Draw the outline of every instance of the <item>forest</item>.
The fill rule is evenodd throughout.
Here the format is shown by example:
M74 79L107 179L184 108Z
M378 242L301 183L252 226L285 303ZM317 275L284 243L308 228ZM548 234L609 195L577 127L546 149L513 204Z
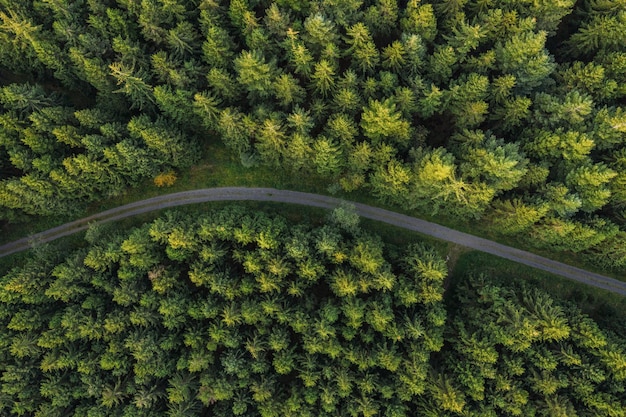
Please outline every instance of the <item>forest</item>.
M499 285L480 275L465 277L449 297L442 298L448 273L446 262L429 244L417 243L402 247L388 244L360 226L358 217L346 207L337 207L323 224L295 223L277 215L234 206L193 215L172 211L134 229L91 227L79 248L66 254L47 246L37 248L32 257L0 278L0 415L43 417L75 417L322 416L384 417L507 416L626 416L626 333L602 329L572 303L560 302L533 287Z
M298 178L316 177L331 192L344 196L366 195L397 209L484 227L500 238L515 238L541 251L572 253L606 271L626 271L626 2L615 0L0 0L0 227L53 216L78 217L90 205L152 183L163 186L189 170L220 145L251 174L265 167ZM429 244L395 245L364 229L348 207L337 208L319 225L234 206L193 216L174 210L133 229L92 227L72 251L39 246L0 276L0 415L37 417L206 417L210 416L491 417L626 417L626 335L622 323L613 327L598 324L574 304L520 282L493 279L477 270L451 284L447 261Z
M626 8L622 0L549 0L527 1L489 0L232 0L0 0L0 221L18 223L31 217L81 213L86 204L120 193L147 180L166 183L172 172L187 170L210 145L222 141L246 167L265 166L302 176L313 173L323 178L330 190L366 193L404 209L478 222L502 236L515 236L541 250L573 252L607 270L626 268L626 30Z

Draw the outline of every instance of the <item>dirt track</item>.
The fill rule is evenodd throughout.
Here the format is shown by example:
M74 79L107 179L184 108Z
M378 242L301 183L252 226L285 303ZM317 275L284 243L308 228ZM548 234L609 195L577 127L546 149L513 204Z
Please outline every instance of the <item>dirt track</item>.
M87 229L92 222L107 222L165 208L212 201L247 200L289 203L332 209L340 204L341 199L315 194L267 188L225 187L187 191L155 197L112 209L41 232L25 238L0 246L0 257L28 249L35 243L43 243ZM626 296L626 283L527 252L419 219L383 209L358 203L353 203L360 216L418 232L430 236L498 256L577 281Z

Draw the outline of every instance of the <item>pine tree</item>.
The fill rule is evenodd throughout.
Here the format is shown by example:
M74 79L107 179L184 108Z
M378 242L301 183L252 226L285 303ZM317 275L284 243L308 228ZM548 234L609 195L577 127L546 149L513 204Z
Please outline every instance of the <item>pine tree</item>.
M451 35L444 35L444 39L446 40L448 45L452 47L459 56L464 56L477 48L485 36L484 29L482 29L480 25L476 25L470 26L465 20L457 20L451 30Z
M311 76L311 86L316 93L323 97L327 97L333 91L335 84L334 75L335 77L335 69L327 60L323 59L315 64L313 72Z
M251 133L245 122L244 115L235 108L228 107L220 112L217 122L216 128L225 144L232 149L240 153L248 151L250 148ZM208 108L211 110L211 114L213 113L212 108Z
M372 73L378 65L380 58L379 52L374 43L368 28L362 23L357 23L347 29L347 43L349 47L346 51L352 58L352 66L363 74Z
M234 42L227 31L221 27L216 25L212 25L206 29L206 38L202 45L203 59L208 65L212 67L229 68L232 62L234 56L235 48Z
M475 181L479 180L483 181L491 187L499 191L505 191L515 188L526 172L526 164L528 162L515 144L506 143L493 137L488 137L480 145L470 146L463 151L462 161L460 165L461 174Z
M237 81L247 90L250 99L261 99L269 97L272 92L272 82L274 78L275 70L272 65L268 64L262 54L258 51L244 51L234 60L234 67L238 75Z
M114 92L123 92L127 96L131 103L131 108L136 108L140 110L149 109L154 102L153 89L146 81L147 75L144 71L140 70L135 72L134 68L130 68L121 62L116 62L108 66L112 75L117 81L117 85L122 87Z
M585 161L595 145L594 141L589 138L585 133L574 131L564 131L560 128L554 131L548 131L542 130L534 133L535 137L532 141L528 142L524 148L535 155L548 159L562 159L567 161L576 162Z
M432 42L435 38L437 34L437 22L432 4L422 4L420 0L409 0L404 11L404 15L400 20L400 26L403 32L417 35L427 42Z
M493 206L493 211L489 216L491 223L495 229L504 234L515 234L526 230L546 216L548 209L547 205L541 205L539 206L527 204L518 198L513 200L504 200L494 201Z
M220 111L219 107L220 103L219 99L206 92L198 92L193 97L193 112L199 117L202 124L205 128L210 129L215 127L220 116ZM188 109L188 103L177 108L179 109L179 115L181 109ZM185 119L192 120L187 112ZM154 95L158 97L157 92L157 88ZM177 96L181 95L179 94L177 89Z
M411 174L410 169L397 160L393 159L387 165L377 168L371 176L369 180L372 191L377 197L384 201L391 203L401 203L404 199L408 192L411 179Z
M189 90L180 89L172 90L168 85L162 85L154 87L154 97L157 105L161 111L173 121L181 125L192 125L195 121L191 115L193 114L193 109L191 105L191 100L192 94Z
M555 66L545 48L545 44L547 37L545 32L534 33L529 31L514 35L509 39L503 42L498 42L496 46L496 55L498 67L503 74L510 74L515 76L516 82L515 91L521 94L526 94L538 87L546 80L553 71Z
M397 142L401 146L405 146L409 141L411 134L411 130L410 123L402 118L402 114L396 110L396 106L391 99L387 99L382 102L375 100L371 100L363 112L360 125L363 130L363 134L375 143L386 140Z
M200 37L193 25L189 22L186 21L180 22L173 28L168 31L165 37L165 40L174 57L179 58L189 57L195 55L199 49L199 43L198 41Z
M502 105L494 109L491 118L499 122L501 129L507 132L513 131L525 122L530 114L530 109L532 102L529 98L517 96L516 97L503 101Z
M283 107L290 107L302 103L306 95L305 91L299 84L297 80L290 74L281 74L274 82L274 94L276 98Z
M329 18L321 13L316 13L308 16L305 20L303 25L305 30L302 33L302 38L306 44L306 45L312 52L315 55L319 54L327 44L333 44L337 42L339 38L336 27L332 19Z
M383 36L388 35L396 29L399 12L399 7L396 0L376 0L375 4L365 10L364 19L369 28L373 30L375 36Z
M571 216L579 210L582 204L582 202L579 196L569 191L571 190L563 184L550 182L546 184L540 191L544 199L548 204L551 211L562 217L566 218Z
M338 174L343 164L343 157L341 154L341 147L335 143L332 139L328 139L323 136L319 136L313 143L312 147L313 153L313 163L315 166L318 173L327 176L333 176Z
M611 193L607 185L611 180L617 176L617 173L609 168L603 163L597 164L585 164L579 166L568 173L566 179L566 184L574 189L580 197L582 202L581 211L592 212L602 207L608 203Z
M621 30L626 14L623 12L605 14L601 13L592 13L591 18L585 21L576 33L571 36L568 42L568 46L571 52L577 56L582 56L589 55L597 51L617 51L626 40L624 32Z
M260 128L256 138L255 148L264 162L265 163L271 166L279 166L285 153L286 139L282 123L278 120L270 118L265 120Z
M348 149L353 143L356 136L358 135L359 131L352 118L344 113L338 113L329 118L326 127L326 132L330 139L338 141L343 149Z
M383 49L382 56L383 59L382 64L383 68L392 70L397 73L401 73L401 71L404 67L406 63L406 59L405 58L406 52L402 43L396 40L391 44L387 46Z
M192 163L195 157L193 150L180 132L168 126L166 122L162 119L158 119L154 122L146 115L136 117L132 118L128 124L128 130L133 137L140 139L151 149L156 150L162 159L166 162L178 167L188 166Z
M428 69L430 79L437 83L445 83L449 81L453 73L456 69L458 59L453 48L450 46L440 46L435 47L434 51L430 57Z

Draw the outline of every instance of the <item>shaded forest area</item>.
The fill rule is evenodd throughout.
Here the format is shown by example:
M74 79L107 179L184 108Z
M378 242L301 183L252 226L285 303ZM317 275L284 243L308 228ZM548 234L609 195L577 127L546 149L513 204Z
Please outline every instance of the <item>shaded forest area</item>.
M435 416L625 416L626 337L603 329L571 304L561 304L537 289L500 286L482 277L464 277L445 303L443 297L447 265L438 253L421 242L403 248L390 245L360 228L358 217L345 206L334 210L324 225L292 224L281 217L231 206L199 215L172 212L132 230L93 228L86 233L84 247L63 255L51 247L39 247L25 264L0 277L0 414L41 417L187 417L223 415L276 417L285 415L374 417Z
M365 190L385 201L410 209L481 221L496 232L523 237L538 248L579 252L605 269L626 267L625 207L626 203L626 29L626 9L622 0L551 1L459 0L436 1L292 0L116 0L0 0L0 67L35 81L2 85L0 93L0 219L17 222L26 216L79 212L86 202L114 195L143 181L191 166L211 141L222 140L249 168L261 163L303 175L311 171L326 178L330 187L346 191ZM91 101L72 100L78 90Z

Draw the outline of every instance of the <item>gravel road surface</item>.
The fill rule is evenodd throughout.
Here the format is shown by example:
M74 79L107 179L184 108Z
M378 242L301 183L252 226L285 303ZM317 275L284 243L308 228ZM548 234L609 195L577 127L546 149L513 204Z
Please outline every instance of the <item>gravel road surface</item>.
M0 246L0 257L28 249L34 244L45 243L87 229L91 222L107 222L161 209L184 205L214 201L243 200L264 201L288 203L331 209L337 207L342 200L327 196L293 191L268 188L223 187L188 191L159 196L118 207L35 234L31 236ZM429 222L387 210L358 203L352 203L360 216L418 232L430 236L514 261L573 280L607 290L622 295L626 295L626 283L618 280L578 268L524 251Z

